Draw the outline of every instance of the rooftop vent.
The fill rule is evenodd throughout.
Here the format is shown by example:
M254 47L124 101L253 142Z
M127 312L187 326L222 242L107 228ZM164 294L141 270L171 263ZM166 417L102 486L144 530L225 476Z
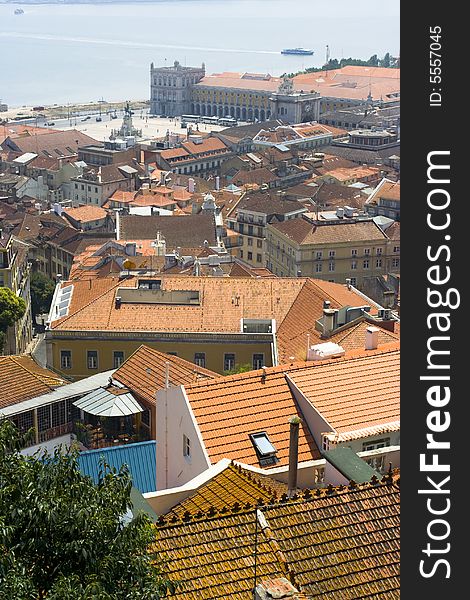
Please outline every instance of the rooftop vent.
M266 432L257 432L259 433L248 434L252 442L257 454L259 462L261 466L268 466L276 464L279 460L276 455L277 451L271 442Z
M330 358L334 358L345 355L345 351L343 347L335 343L331 342L327 342L319 344L310 347L308 351L307 358L308 361L322 360Z

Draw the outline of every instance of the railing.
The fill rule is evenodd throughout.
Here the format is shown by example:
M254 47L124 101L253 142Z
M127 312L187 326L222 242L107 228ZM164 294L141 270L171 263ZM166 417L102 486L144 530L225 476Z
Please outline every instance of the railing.
M64 435L68 434L72 432L73 426L71 422L65 424L59 425L39 432L38 437L39 443L42 443Z

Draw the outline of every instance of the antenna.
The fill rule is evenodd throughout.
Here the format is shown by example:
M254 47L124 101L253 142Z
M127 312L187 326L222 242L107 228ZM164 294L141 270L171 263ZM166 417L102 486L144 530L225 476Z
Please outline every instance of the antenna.
M330 59L330 54L329 45L326 45L326 63L324 64L328 64Z

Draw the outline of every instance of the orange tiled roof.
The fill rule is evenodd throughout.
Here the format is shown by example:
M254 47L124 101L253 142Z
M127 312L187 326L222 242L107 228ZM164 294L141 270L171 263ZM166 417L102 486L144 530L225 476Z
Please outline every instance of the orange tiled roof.
M162 276L162 289L169 290L199 290L203 303L196 305L141 304L122 304L120 308L115 308L115 299L118 287L135 287L137 282L135 277L124 280L110 278L94 282L92 286L83 281L73 282L74 288L68 315L52 323L51 329L82 330L132 331L240 332L240 318L275 318L277 322L281 322L304 284L306 279L254 278L233 279L229 278L197 277L192 278L188 287L188 277Z
M363 297L350 290L345 286L320 280L309 279L304 286L288 312L284 320L278 327L277 335L279 359L281 363L291 361L293 356L295 360L305 360L309 335L311 345L321 342L320 333L315 327L315 322L323 316L323 300L329 300L331 308L339 308L345 306L363 306L368 304ZM355 348L364 348L364 338L360 341L357 336ZM371 307L370 315L377 315L377 305L369 303Z
M66 382L51 371L40 367L29 355L17 355L15 356L0 356L0 409L4 408L49 392Z
M364 346L366 333L367 328L373 324L365 318L360 321L360 322L348 327L329 337L327 341L335 343L341 346L347 351L348 351L360 348ZM378 340L379 346L399 341L400 337L398 333L392 332L380 326L380 323L373 323L379 330Z
M302 492L297 499L287 502L283 499L258 506L268 527L257 522L253 505L244 507L239 504L220 510L214 509L196 514L185 515L182 520L162 519L156 529L155 551L166 561L166 568L170 579L182 582L176 589L175 599L196 600L245 600L252 597L253 583L254 553L256 548L258 581L283 576L292 581L307 597L322 600L347 600L378 599L397 600L400 596L399 568L400 556L400 497L399 480L387 478L381 482Z
M336 179L339 181L346 181L352 179L359 179L372 176L379 175L380 170L376 167L359 166L359 167L350 168L346 168L340 167L332 169L327 172L327 175Z
M85 206L81 206L77 208L68 208L64 209L64 213L73 219L79 222L88 222L103 219L107 217L107 211L100 207L91 205L87 205Z
M109 198L108 200L111 200L123 203L128 203L133 201L135 197L138 192L137 191L133 191L129 192L129 191L116 190Z
M186 393L201 432L205 447L213 464L224 458L259 467L259 462L249 434L265 431L277 451L278 462L276 466L288 465L289 427L288 419L294 415L301 416L297 404L287 381L286 374L311 367L311 362L267 368L265 378L261 369L241 374L228 376L208 382L186 386ZM299 433L299 462L320 458L320 453L306 424L301 423Z
M362 437L361 431L372 428L390 431L399 430L400 408L400 360L399 343L395 342L376 350L353 352L341 359L332 361L323 361L319 364L298 372L287 373L289 378L331 426L335 439L342 441Z
M375 241L384 241L388 239L387 235L371 220L348 223L335 224L315 225L302 218L297 218L278 223L273 223L271 226L279 231L292 240L300 245L341 243L346 242Z
M220 375L175 356L163 353L142 344L115 372L113 378L125 385L128 389L140 396L154 405L157 390L164 388L165 384L166 363L169 363L169 377L170 385L190 384L201 379L208 379L220 377Z

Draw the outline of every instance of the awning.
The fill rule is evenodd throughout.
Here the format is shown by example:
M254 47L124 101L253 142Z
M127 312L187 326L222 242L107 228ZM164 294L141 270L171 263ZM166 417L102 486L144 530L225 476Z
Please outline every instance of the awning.
M135 399L130 392L124 392L120 394L113 393L104 388L98 388L73 403L74 406L90 414L98 416L115 417L126 416L143 412L144 410L141 406Z

